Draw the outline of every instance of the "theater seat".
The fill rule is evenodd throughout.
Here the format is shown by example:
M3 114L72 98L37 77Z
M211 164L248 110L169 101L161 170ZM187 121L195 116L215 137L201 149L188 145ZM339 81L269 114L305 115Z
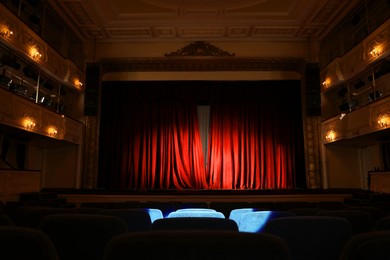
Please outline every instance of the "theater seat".
M273 219L278 218L295 216L295 213L288 211L254 211L252 212L248 212L242 215L239 222L238 226L240 232L248 232L257 233L261 232L267 222Z
M365 211L357 210L325 210L320 212L319 213L318 211L317 216L328 216L341 217L346 219L351 225L352 230L353 234L357 234L370 231L372 230L372 222L371 215Z
M181 210L172 212L168 214L167 218L172 218L191 217L200 217L219 218L225 218L225 216L223 213L215 211L216 210L206 209L194 210L190 210L186 209L188 210Z
M58 255L54 246L52 242L45 233L39 230L25 227L11 226L0 226L0 259L24 259L55 260L59 260Z
M232 231L224 231L208 230L196 231L171 230L167 231L158 231L131 233L117 236L111 239L107 244L103 260L147 259L165 259L176 260L191 259L214 260L246 260L261 259L265 260L278 259L278 260L291 259L288 248L285 242L278 237L267 234L243 233Z
M53 242L56 249L61 260L74 260L78 259L89 260L102 259L104 247L113 236L127 233L127 226L124 220L118 217L93 214L60 214L58 215L50 215L43 218L40 224L39 229L46 233Z
M251 208L237 208L239 209L234 209L230 212L229 216L229 220L230 219L234 220L237 224L238 225L242 215L246 213L255 211L257 209Z
M101 209L96 212L96 214L100 214L119 217L125 221L129 232L143 231L147 231L151 229L151 219L149 214L146 210L142 209L122 209L119 208L115 209Z
M386 217L384 217L379 219L374 227L375 232L376 231L379 231L390 230L390 215Z
M13 220L7 215L5 214L0 214L0 226L6 225L7 226L13 226L14 224Z
M207 230L225 230L238 231L238 227L236 223L232 220L224 218L197 217L196 218L192 217L181 217L179 218L172 218L158 219L152 223L152 230L179 230L177 229L185 230L194 229L198 230L202 229Z
M145 208L147 209L143 209L147 211L150 217L151 221L152 224L156 219L160 219L164 218L162 211L159 209L149 208Z
M288 243L293 260L323 260L338 259L339 256L345 244L352 236L352 231L350 223L346 219L339 217L317 216L297 216L293 217L286 217L273 219L267 222L263 230L264 233L272 234L278 236Z
M390 230L384 231L373 231L359 234L352 237L346 244L341 252L339 260L385 260L390 259Z

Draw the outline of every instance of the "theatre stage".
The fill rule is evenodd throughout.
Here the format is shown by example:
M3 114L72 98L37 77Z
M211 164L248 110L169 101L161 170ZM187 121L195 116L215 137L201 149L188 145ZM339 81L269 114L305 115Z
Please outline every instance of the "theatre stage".
M61 189L48 189L41 191L48 193L56 193L59 198L63 198L70 203L80 204L86 202L117 202L136 201L145 202L150 201L159 202L204 202L208 203L215 202L284 202L305 201L309 202L332 201L338 201L343 202L347 200L358 199L370 199L372 193L366 190L344 189L330 189L322 190L318 189L312 190L224 190L164 190L112 191L96 189L91 190Z

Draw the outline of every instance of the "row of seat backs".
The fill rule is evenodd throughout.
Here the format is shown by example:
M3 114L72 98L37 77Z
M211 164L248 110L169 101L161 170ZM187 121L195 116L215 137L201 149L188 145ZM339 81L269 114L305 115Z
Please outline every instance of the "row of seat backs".
M207 259L253 259L254 253L261 259L337 259L341 256L345 259L389 259L390 253L390 231L374 231L353 236L348 222L342 218L334 217L305 216L276 218L268 222L261 233L238 232L233 230L166 230L160 229L147 232L127 232L127 226L123 220L114 216L110 216L83 214L65 214L61 215L53 215L45 217L38 229L10 226L0 226L0 245L2 254L14 255L13 259L56 259L55 252L61 260L72 259L100 259L104 254L106 259L133 259L127 257L144 256L145 259L153 259L157 256L162 259ZM50 243L45 239L45 235L49 238L55 249L45 253L47 257L38 257L44 247L51 248ZM28 234L11 235L12 228L19 232L23 229L29 230ZM18 257L28 251L33 251L30 256L34 255L38 258ZM38 235L37 241L31 243L32 237ZM223 221L228 219L211 218L215 221ZM12 240L22 240L16 244L12 244ZM39 243L38 247L31 248L35 243ZM39 234L35 231L41 231L46 235ZM364 242L367 238L371 242ZM371 248L367 249L367 243ZM362 253L357 254L356 250ZM174 219L164 219L170 221Z

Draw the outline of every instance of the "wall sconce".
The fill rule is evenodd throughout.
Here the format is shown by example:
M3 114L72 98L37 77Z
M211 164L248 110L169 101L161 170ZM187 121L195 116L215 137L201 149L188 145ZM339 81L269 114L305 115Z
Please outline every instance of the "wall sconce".
M384 114L379 114L378 118L377 118L378 120L377 121L379 126L382 127L388 127L388 126L390 122L390 116L386 113Z
M8 26L4 25L0 25L0 36L2 36L4 38L11 38L13 35L14 34L12 30L10 30Z
M336 136L336 133L334 129L332 128L331 130L330 128L327 132L325 137L328 142L334 141Z
M331 82L332 81L328 78L326 78L323 82L322 84L324 88L328 88L330 86Z
M83 84L79 79L75 79L74 82L75 87L81 90L83 86Z
M36 124L34 120L29 117L27 117L24 119L24 123L23 124L27 130L31 131L35 128Z
M381 45L379 45L375 46L370 52L370 55L374 58L375 58L379 57L382 53L383 52L382 47Z
M34 46L30 48L30 55L32 59L37 61L41 59L42 55L42 53Z
M54 137L56 136L58 132L56 128L57 127L51 126L49 127L48 128L47 132L50 137Z

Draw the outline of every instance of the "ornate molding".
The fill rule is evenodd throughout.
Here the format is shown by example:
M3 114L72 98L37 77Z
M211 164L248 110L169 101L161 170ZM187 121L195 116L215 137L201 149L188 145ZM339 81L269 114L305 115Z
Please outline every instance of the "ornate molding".
M142 58L120 59L104 59L100 61L101 71L102 75L111 72L147 71L295 71L302 74L304 70L305 60L297 58L255 58L219 57L193 57L189 58L183 57L179 59L167 57L165 58Z
M196 41L176 51L170 53L166 53L165 56L167 57L196 56L235 56L235 54L234 53L230 53L219 48L207 42L201 41Z

